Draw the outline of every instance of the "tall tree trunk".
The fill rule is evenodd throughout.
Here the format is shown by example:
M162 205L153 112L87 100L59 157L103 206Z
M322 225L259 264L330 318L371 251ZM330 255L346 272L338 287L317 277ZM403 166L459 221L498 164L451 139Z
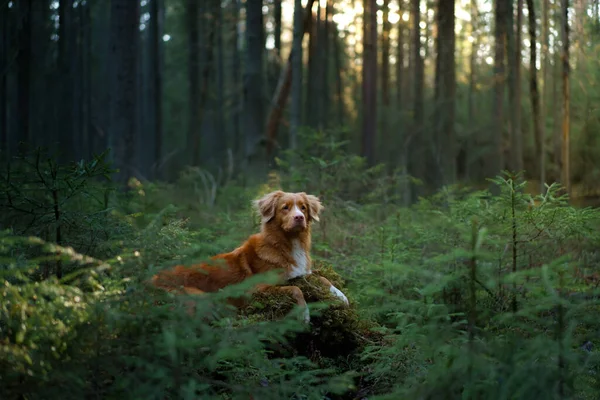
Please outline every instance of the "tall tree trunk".
M363 99L362 154L370 165L374 163L374 156L377 115L376 102L377 102L376 93L377 53L377 17L376 13L377 9L376 0L364 0L363 38L364 42L362 82L363 88Z
M297 148L297 142L298 130L301 123L302 115L302 99L303 67L302 63L303 57L303 52L302 41L304 34L304 17L302 4L302 0L295 0L294 9L293 36L293 41L291 53L292 74L291 93L290 128L289 148L293 150Z
M80 5L81 31L81 77L82 81L81 86L82 90L81 103L81 133L80 131L81 143L80 152L86 159L90 158L92 154L90 146L91 140L90 136L91 132L91 110L92 106L91 101L92 97L91 78L91 54L92 50L91 39L91 24L92 26L90 4L86 3L85 5Z
M438 0L437 19L438 33L436 39L437 54L436 71L436 98L438 125L436 141L437 145L438 175L437 187L454 183L456 179L456 141L454 129L456 83L455 60L455 0Z
M405 43L405 29L402 17L400 17L397 23L397 38L398 36L396 63L396 69L395 73L396 77L396 98L398 110L403 109L403 105L405 86L404 88L405 82L404 78L405 70L405 53L404 49ZM404 10L404 0L398 0L399 14L401 16Z
M521 28L522 0L518 0L517 5L517 19L513 24L514 11L512 4L512 0L508 1L507 20L507 48L508 84L510 102L509 103L510 129L510 160L509 165L512 170L516 172L523 170L522 139L520 129L520 112L521 108L520 87L520 72L521 56L520 52L521 48Z
M570 99L569 76L570 71L569 48L570 37L569 36L569 25L568 18L569 0L562 0L562 19L561 23L562 27L562 100L562 159L561 182L566 189L568 194L571 195L570 164Z
M389 68L390 46L390 37L391 25L388 19L389 17L389 0L383 0L383 26L381 40L381 82L382 101L384 106L385 107L389 106L390 102L389 83L390 67Z
M420 0L411 0L412 40L412 60L414 63L412 67L413 79L413 132L409 152L410 156L409 165L409 171L411 175L418 179L424 180L425 176L426 159L424 155L428 153L425 148L426 144L424 137L424 60L421 54L421 40L420 25L421 19L420 4ZM411 200L416 201L421 191L416 185L412 185Z
M22 0L17 3L17 7L18 14L21 19L19 34L19 48L17 56L17 130L19 141L24 141L27 145L32 140L30 125L30 111L31 63L31 28L32 30L31 17L32 11L31 0ZM22 145L21 150L26 149Z
M543 174L541 186L542 193L545 189L544 183L546 179L546 132L546 118L548 105L549 103L548 99L550 92L548 79L549 75L549 62L550 58L549 47L549 0L543 0L542 9L542 41L540 59L541 57L542 81L540 99L540 116L539 114L542 137L542 142L540 143L542 155L543 169L541 173Z
M241 73L240 69L241 63L239 45L239 33L238 29L240 14L241 0L232 0L233 14L233 25L232 29L234 33L232 43L233 61L231 65L231 85L233 88L232 98L234 99L234 109L232 117L233 131L233 151L236 156L236 158L240 156L241 147L240 146L241 141L240 130L240 111L242 104L239 99L242 98L241 93Z
M330 47L329 45L331 37L330 31L332 4L331 0L328 0L325 7L324 12L322 36L320 41L322 45L321 58L321 85L320 120L320 126L322 130L328 127L329 113L330 94L329 89L329 57Z
M5 155L9 153L8 128L7 121L8 93L7 95L7 78L9 70L8 57L9 49L8 32L9 14L10 10L7 2L0 4L0 152L3 152Z
M113 157L116 167L120 169L115 178L124 187L132 175L135 166L131 164L135 157L135 151L134 142L136 135L137 108L136 103L136 75L138 60L137 60L139 40L139 25L140 3L127 0L111 0L110 47L109 55L111 67L109 82L110 86L110 125L109 134L110 146L114 152Z
M281 118L291 87L292 81L293 59L294 51L290 52L286 66L281 72L275 92L273 96L269 113L266 133L267 145L267 156L271 155L276 138L277 131ZM304 13L303 26L303 34L307 32L311 31L311 25L313 20L311 10L315 0L308 0ZM300 97L299 101L303 100Z
M503 143L504 111L503 109L505 86L505 50L507 33L508 7L508 0L497 0L495 4L495 24L494 79L494 93L492 109L491 144L492 150L490 155L487 159L488 163L487 174L490 178L500 173L504 166ZM495 190L495 186L491 187Z
M154 120L153 128L154 130L154 152L153 157L154 169L154 177L159 180L162 177L160 165L161 165L163 136L163 108L162 104L163 90L163 79L162 75L163 67L163 41L162 37L164 16L162 0L151 0L150 9L150 40L151 44L150 48L152 72L153 102L152 108Z
M225 108L224 94L225 90L225 84L223 35L223 12L220 0L215 0L213 9L215 14L213 18L215 22L214 30L216 35L217 59L217 69L216 73L217 77L217 112L216 135L217 145L216 152L218 159L224 159L227 148L227 141L228 135L226 131L224 110Z
M393 163L397 161L395 153L390 145L392 142L390 135L390 112L389 108L390 104L390 39L391 25L389 21L389 6L390 0L384 0L382 7L383 25L381 33L381 67L380 71L381 81L381 98L382 108L380 122L378 152L378 158L386 164L389 170L392 168Z
M468 117L469 125L472 133L476 138L480 136L477 131L476 115L478 115L475 98L477 94L476 78L477 56L480 46L480 36L479 29L481 20L477 4L477 0L471 0L470 6L471 16L471 33L472 39L469 60L469 76L468 99ZM463 145L463 150L465 157L460 164L462 167L462 176L468 179L475 178L472 174L471 163L467 161L466 156L472 152L473 148L480 143L477 139L473 140L469 139Z
M340 44L340 40L339 33L337 28L337 24L332 23L333 35L334 59L334 65L336 81L336 93L337 115L337 125L340 127L344 125L344 113L345 115L344 106L343 86L342 81L342 69L341 54L342 50ZM331 11L335 10L333 7Z
M281 44L282 22L282 0L274 0L274 37L275 47L276 53L279 59L281 59Z
M199 150L196 144L200 142L201 127L200 123L201 119L200 100L200 28L199 24L200 12L197 0L188 0L187 7L188 27L188 79L189 101L188 99L189 111L187 145L189 153L189 162L192 163L197 159Z
M246 54L244 86L245 142L245 148L246 162L253 166L259 167L258 163L261 162L259 143L261 139L263 131L264 112L262 91L263 89L263 48L264 41L263 27L262 0L246 0Z
M59 47L58 62L60 74L58 95L60 96L57 102L58 106L59 125L59 138L61 153L60 159L64 162L68 161L75 155L76 151L74 144L75 142L74 119L75 115L74 108L74 97L73 76L75 72L71 60L73 48L73 0L60 0L59 5Z
M540 95L538 87L537 70L537 51L536 46L537 42L536 33L536 21L535 10L533 0L527 0L530 43L530 91L534 132L535 145L536 151L536 157L539 166L540 188L540 192L544 194L545 172L545 140L544 127L541 122L540 105Z

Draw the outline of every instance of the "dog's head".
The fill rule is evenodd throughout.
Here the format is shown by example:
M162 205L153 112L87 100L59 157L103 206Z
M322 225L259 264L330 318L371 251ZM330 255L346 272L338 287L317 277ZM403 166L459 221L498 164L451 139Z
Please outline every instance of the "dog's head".
M307 229L312 221L319 221L319 214L324 208L319 200L316 196L307 194L303 192L296 193L292 193L280 191L274 191L253 202L261 216L263 226L269 224L273 224L288 232L299 232Z

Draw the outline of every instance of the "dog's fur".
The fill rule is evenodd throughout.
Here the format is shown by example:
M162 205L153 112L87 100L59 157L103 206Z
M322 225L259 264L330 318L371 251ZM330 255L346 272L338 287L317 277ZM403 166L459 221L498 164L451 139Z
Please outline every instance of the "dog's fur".
M304 193L288 193L281 191L274 191L255 201L254 204L261 216L261 232L250 236L241 246L230 252L212 256L215 265L205 263L188 267L179 265L169 270L162 271L153 277L152 281L155 286L171 291L178 291L190 294L199 294L207 292L214 292L226 286L239 283L253 275L275 270L279 272L279 276L282 281L312 273L310 253L311 243L311 225L313 221L319 221L319 214L324 208L317 197ZM283 292L292 296L300 307L305 308L305 321L309 320L308 308L302 292L297 286L279 286L259 284L253 290L261 291L270 290ZM318 277L329 288L330 292L348 304L347 297L324 277ZM225 266L218 266L220 261Z

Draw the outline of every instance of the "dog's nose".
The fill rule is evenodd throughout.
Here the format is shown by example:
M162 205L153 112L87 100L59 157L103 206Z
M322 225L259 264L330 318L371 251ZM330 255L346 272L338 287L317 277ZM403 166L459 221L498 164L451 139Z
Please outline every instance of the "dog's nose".
M304 215L300 214L299 215L295 215L294 218L294 220L299 221L305 220L304 219Z

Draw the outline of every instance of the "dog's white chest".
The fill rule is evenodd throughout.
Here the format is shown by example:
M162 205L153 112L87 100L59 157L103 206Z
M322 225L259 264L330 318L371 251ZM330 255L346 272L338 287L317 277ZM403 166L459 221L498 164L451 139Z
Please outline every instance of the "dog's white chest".
M290 279L310 274L307 254L297 239L292 242L292 256L294 260L294 264L291 266L291 270L288 277Z

